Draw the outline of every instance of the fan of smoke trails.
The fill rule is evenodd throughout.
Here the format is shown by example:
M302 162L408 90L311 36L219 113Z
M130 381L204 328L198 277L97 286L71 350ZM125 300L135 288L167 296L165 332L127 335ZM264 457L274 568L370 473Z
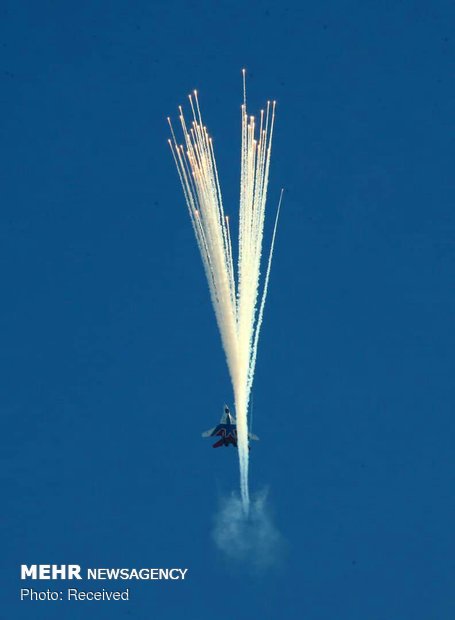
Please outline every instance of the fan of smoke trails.
M261 111L258 140L256 137L255 119L247 114L244 71L244 99L242 111L241 183L240 192L238 276L236 285L233 263L229 219L225 216L212 140L203 124L197 93L189 96L193 119L189 130L180 106L179 111L185 146L178 144L169 118L172 139L169 143L177 168L204 267L233 386L237 422L241 496L244 509L247 514L249 503L248 474L248 431L247 416L256 360L258 342L267 291L282 193L277 212L261 302L257 313L257 300L260 282L260 269L266 200L276 102L268 102L266 112Z

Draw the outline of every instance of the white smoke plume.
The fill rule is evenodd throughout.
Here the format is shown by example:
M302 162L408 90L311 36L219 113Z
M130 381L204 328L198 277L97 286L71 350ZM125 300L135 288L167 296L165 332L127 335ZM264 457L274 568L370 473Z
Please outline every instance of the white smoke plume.
M258 342L268 285L279 210L276 218L265 279L261 278L261 264L266 203L275 113L275 102L267 102L266 108L260 112L259 122L247 113L245 75L243 71L244 99L241 109L241 154L238 259L236 273L234 266L229 220L224 211L221 190L212 139L203 123L197 91L188 97L192 114L192 123L187 124L181 106L179 118L183 134L183 145L178 142L170 120L168 118L172 137L169 143L178 172L203 264L233 387L237 428L241 497L244 513L248 514L249 506L248 469L249 456L248 439L248 411L256 361Z
M248 514L245 513L241 497L234 493L221 501L219 511L215 518L213 537L217 546L229 560L239 563L255 570L261 571L279 567L283 560L286 545L282 536L274 524L267 505L267 491L262 491L251 498Z

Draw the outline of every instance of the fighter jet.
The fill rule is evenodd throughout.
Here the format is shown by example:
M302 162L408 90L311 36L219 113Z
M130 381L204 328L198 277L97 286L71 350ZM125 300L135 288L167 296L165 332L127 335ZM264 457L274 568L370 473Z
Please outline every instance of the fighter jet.
M220 422L217 426L202 433L202 437L212 437L217 436L222 437L211 447L216 448L223 446L227 447L230 445L237 448L237 429L235 417L231 414L227 405L224 405L224 412L221 418ZM259 438L252 433L248 433L248 439L253 440L258 440Z

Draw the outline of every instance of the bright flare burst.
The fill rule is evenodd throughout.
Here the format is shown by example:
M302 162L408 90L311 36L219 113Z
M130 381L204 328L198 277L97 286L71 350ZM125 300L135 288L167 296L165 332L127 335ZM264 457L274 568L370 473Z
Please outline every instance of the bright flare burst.
M282 196L281 192L273 233L270 253L259 308L257 304L260 285L260 272L266 202L275 114L275 102L267 104L266 110L261 110L258 137L255 117L247 115L245 80L245 70L243 70L244 100L241 108L242 130L239 226L237 281L235 277L229 220L224 211L218 173L212 141L202 121L197 91L189 96L193 119L190 128L186 123L181 106L179 115L184 137L184 145L178 143L169 118L172 138L169 142L177 168L205 271L233 387L237 424L241 495L245 513L249 506L248 471L248 409L255 368L258 343L269 279L271 262Z

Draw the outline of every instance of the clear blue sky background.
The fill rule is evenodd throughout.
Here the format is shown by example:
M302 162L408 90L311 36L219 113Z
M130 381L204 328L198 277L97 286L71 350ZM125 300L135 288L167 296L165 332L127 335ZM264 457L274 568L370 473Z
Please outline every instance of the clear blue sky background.
M179 618L349 620L452 620L455 616L454 467L454 198L454 8L451 2L283 2L22 2L0 3L1 157L1 359L1 617L44 619ZM255 432L262 438L251 453L251 489L269 488L269 508L286 542L285 561L276 570L259 575L224 560L210 538L219 499L238 487L238 468L235 450L214 451L199 433L217 421L223 401L231 401L231 390L200 261L167 144L166 119L195 87L199 89L206 122L214 138L228 212L237 213L240 133L241 67L247 66L250 110L255 112L267 98L277 98L278 108L269 201L274 207L282 185L286 191L254 388ZM131 583L131 603L19 603L19 565L25 562L137 567L188 566L187 581Z

